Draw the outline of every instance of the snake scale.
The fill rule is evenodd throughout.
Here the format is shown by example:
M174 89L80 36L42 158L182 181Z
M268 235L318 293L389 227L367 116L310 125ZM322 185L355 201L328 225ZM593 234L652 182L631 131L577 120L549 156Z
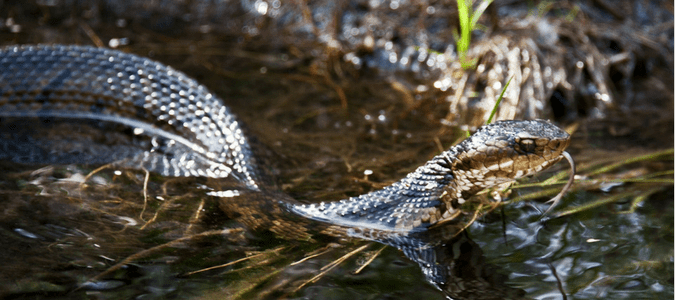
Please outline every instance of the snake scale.
M262 183L251 147L236 118L220 99L194 80L179 71L149 59L120 51L82 46L39 45L35 46L9 46L0 51L0 159L23 163L114 163L122 167L141 168L166 176L196 176L216 178L233 177L250 191L263 191L269 189ZM349 228L361 228L399 232L419 231L452 218L463 203L480 190L532 174L549 167L561 159L570 139L567 133L547 121L532 120L528 121L501 121L482 127L470 137L438 155L399 181L382 189L340 201L316 204L303 204L292 201L277 200L285 210L303 218ZM112 137L91 136L91 140L69 140L68 129L54 128L50 134L37 134L35 128L51 127L58 120L90 125L111 133ZM101 147L96 139L114 139L115 147Z

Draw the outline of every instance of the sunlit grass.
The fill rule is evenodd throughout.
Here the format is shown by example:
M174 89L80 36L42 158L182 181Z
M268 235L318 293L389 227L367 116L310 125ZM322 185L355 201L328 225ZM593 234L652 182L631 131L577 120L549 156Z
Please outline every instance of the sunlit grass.
M500 104L502 100L506 90L508 87L513 77L511 77L507 82L501 92L495 104L487 121L486 124L490 124L497 111L498 107Z
M472 0L457 0L458 13L460 24L460 32L459 37L456 37L457 45L457 50L459 54L462 68L467 69L473 69L477 62L477 58L470 59L466 56L471 42L471 32L478 27L477 21L487 8L491 4L493 0L482 0L474 11L472 8Z

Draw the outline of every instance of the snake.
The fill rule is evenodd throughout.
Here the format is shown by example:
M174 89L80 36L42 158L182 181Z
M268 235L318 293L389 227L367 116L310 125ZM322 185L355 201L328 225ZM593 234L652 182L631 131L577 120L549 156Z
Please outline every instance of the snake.
M249 193L283 194L266 185L243 125L219 97L180 71L150 59L116 50L74 45L21 45L3 47L0 52L0 159L20 163L113 163L118 166L145 170L169 177L189 177L228 178L242 184L240 190L214 191L210 193L226 198L241 191ZM386 187L359 196L332 202L301 203L283 195L274 199L281 209L300 218L347 228L355 235L364 230L402 233L419 232L452 219L461 211L462 205L481 190L533 174L550 167L565 156L571 135L547 120L504 120L483 126L465 140L434 157L400 180ZM97 128L106 134L68 134L79 124ZM64 119L69 127L59 127L57 122Z

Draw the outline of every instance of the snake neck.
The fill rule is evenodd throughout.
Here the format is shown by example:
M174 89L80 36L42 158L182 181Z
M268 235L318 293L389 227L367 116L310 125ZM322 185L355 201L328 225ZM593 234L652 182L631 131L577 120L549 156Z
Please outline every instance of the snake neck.
M440 222L454 220L460 213L460 206L479 191L491 187L533 174L549 167L562 158L562 152L569 142L569 135L545 121L501 121L481 128L469 138L438 155L399 181L382 189L359 196L335 202L306 205L291 205L291 210L308 218L338 225L359 228L405 232L422 230Z
M426 228L441 221L453 219L459 212L459 206L476 193L485 187L475 178L468 177L460 169L464 163L462 159L464 150L464 145L460 144L435 157L399 181L381 189L362 195L334 202L311 204L291 204L290 208L293 212L314 220L355 228L365 228L388 231L399 231L408 232L413 230Z

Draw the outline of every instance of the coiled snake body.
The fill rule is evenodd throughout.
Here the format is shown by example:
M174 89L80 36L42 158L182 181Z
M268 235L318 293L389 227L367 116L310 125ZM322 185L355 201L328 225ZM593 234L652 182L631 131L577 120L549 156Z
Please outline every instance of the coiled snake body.
M114 162L123 167L142 168L167 176L234 177L252 191L266 190L260 180L249 144L236 118L218 97L182 73L155 61L119 51L79 46L11 46L0 51L0 159L22 162L54 162L101 163ZM288 201L281 202L285 209L306 218L350 228L366 228L399 232L418 231L452 217L466 200L482 189L532 174L550 166L562 158L562 153L569 143L569 135L547 121L501 121L482 127L468 139L435 157L398 182L374 192L336 202L307 205ZM71 140L66 132L53 132L60 137L36 133L32 128L50 126L54 120L69 120L103 128L107 132L119 132L119 137L93 137L94 141ZM119 139L114 147L101 147L96 138Z

